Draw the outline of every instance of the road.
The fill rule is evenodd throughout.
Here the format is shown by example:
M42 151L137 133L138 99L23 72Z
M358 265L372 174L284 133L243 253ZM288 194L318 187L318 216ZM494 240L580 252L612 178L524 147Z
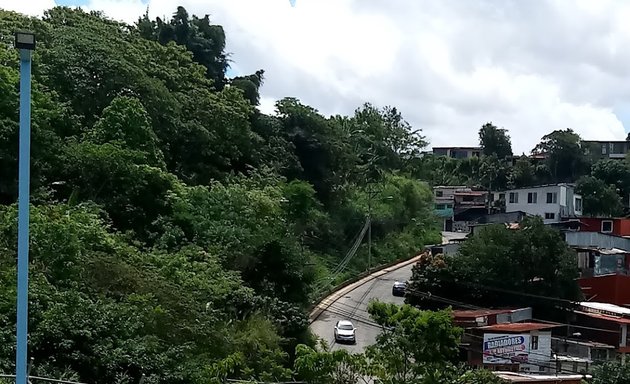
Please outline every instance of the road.
M377 299L381 301L399 304L404 303L404 298L392 296L392 286L395 281L404 281L410 279L413 263L401 268L383 274L353 288L333 302L311 325L311 330L329 344L333 350L343 348L353 352L362 352L365 347L375 343L377 337L380 332L380 327L373 323L367 312L367 306L372 299ZM341 319L350 319L357 328L356 333L357 341L355 345L339 344L334 341L334 324Z
M411 262L402 267L391 267L379 273L373 274L378 276L372 279L366 278L339 291L340 295L333 295L325 300L331 304L321 313L311 325L311 330L330 345L333 350L343 348L353 352L361 352L368 346L374 344L381 330L370 318L367 312L367 306L371 300L376 299L384 302L400 304L404 303L404 298L392 296L392 286L395 281L405 281L411 279L411 269L415 263ZM350 319L357 328L356 335L357 341L355 345L339 344L334 341L334 326L337 321ZM466 233L442 232L443 243L447 243L453 240L465 238Z

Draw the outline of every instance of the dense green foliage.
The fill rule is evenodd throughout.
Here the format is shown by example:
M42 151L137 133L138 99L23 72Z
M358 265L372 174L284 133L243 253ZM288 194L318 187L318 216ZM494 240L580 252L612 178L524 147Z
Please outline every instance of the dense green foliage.
M344 270L334 272L372 211L373 265L413 255L426 244L441 241L432 214L432 194L429 186L410 177L425 139L407 124L398 109L363 105L351 116L327 116L293 98L278 100L275 115L265 115L256 109L265 72L228 79L225 74L228 65L224 29L179 7L170 21L141 17L135 26L109 20L99 13L59 7L47 11L41 20L0 10L0 225L0 371L12 372L14 359L18 100L18 56L9 44L16 29L32 29L39 39L33 67L31 296L30 355L34 357L33 374L70 378L92 383L134 383L144 374L146 383L204 383L225 379L280 381L294 378L293 365L296 344L313 345L305 312L312 299L337 282L366 269L367 251L364 243Z
M423 257L414 267L410 287L412 291L407 300L413 303L420 303L425 307L445 307L450 302L439 299L444 298L482 307L519 307L533 306L537 316L544 317L554 306L567 304L567 300L578 300L581 295L576 279L578 275L574 251L568 247L557 230L544 225L539 217L525 219L520 225L520 229L509 229L503 224L491 225L484 227L463 244L456 255L439 255ZM422 295L430 291L431 295Z
M589 382L592 384L621 384L630 382L630 364L626 364L616 361L608 362L595 366L592 373L593 379Z
M462 330L452 325L451 311L445 310L436 312L419 310L409 305L399 306L376 301L370 303L368 309L371 319L384 330L378 337L375 345L369 347L364 354L351 354L344 350L329 351L325 348L319 350L303 345L298 346L295 364L297 373L309 384L352 384L366 381L367 377L372 377L378 382L386 384L404 384L408 383L429 384L447 383L458 384L493 384L502 382L496 376L485 370L468 371L463 367L455 365L458 355L458 345Z

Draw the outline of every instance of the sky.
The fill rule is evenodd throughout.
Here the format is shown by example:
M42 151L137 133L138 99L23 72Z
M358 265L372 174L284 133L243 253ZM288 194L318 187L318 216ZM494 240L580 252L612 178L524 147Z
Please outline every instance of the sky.
M556 129L572 128L586 140L624 140L630 123L630 21L630 2L621 0L311 0L0 0L0 7L36 15L55 5L80 6L87 10L100 10L113 19L133 22L148 9L151 17L171 15L180 4L191 14L210 14L213 22L226 28L227 50L233 60L229 74L248 74L264 68L265 76L260 109L272 114L275 101L286 96L296 97L326 115L349 114L366 102L381 106L396 106L415 129L421 128L432 146L468 146L478 144L478 128L488 121L509 131L515 153L529 152L544 135Z

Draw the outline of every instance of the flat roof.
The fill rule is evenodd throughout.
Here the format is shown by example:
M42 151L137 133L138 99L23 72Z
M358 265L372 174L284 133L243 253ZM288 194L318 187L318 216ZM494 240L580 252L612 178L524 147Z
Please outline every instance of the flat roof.
M500 192L506 192L520 190L530 189L534 189L548 187L553 187L564 186L574 188L576 184L572 183L557 183L555 184L546 184L536 185L525 187L517 188L507 189L503 191L497 191Z
M524 322L522 323L508 323L498 324L487 326L478 328L485 331L508 332L524 332L549 329L560 326L555 324L550 324L531 322Z
M599 342L587 340L578 340L569 338L565 339L564 337L552 337L552 340L556 340L565 343L581 345L596 348L600 348L613 349L617 348L615 346Z
M630 315L630 309L625 307L620 306L613 304L598 302L579 302L579 305L585 308L604 311L609 312L616 313L624 315Z
M478 309L474 310L453 310L453 316L456 318L473 318L506 313L510 313L519 309Z
M478 150L482 150L482 148L481 147L469 146L443 146L439 147L432 147L433 150L438 149L467 149Z
M555 381L570 381L581 380L584 378L590 379L593 377L590 375L572 374L557 374L553 375L531 374L521 373L502 371L495 371L494 374L500 378L513 383L529 383Z
M454 194L458 196L482 196L489 193L486 191L455 191Z

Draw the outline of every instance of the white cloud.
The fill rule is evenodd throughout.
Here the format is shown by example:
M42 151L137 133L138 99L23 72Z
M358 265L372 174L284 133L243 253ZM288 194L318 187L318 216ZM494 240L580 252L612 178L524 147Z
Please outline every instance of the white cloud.
M44 11L55 6L55 0L28 0L24 1L16 0L0 0L0 9L10 10L22 13L27 15L34 16L42 16Z
M625 129L615 111L628 118L630 114L630 45L630 3L623 0L543 0L534 2L517 0L397 0L391 3L380 0L298 0L293 9L288 0L147 0L90 0L86 8L102 10L111 17L132 22L149 7L151 16L170 16L181 4L192 14L211 14L212 21L225 27L235 71L243 73L266 69L261 109L271 112L275 100L285 96L297 97L326 114L350 113L364 102L397 106L414 126L422 128L434 145L471 145L477 143L477 129L488 120L509 129L516 152L529 151L543 135L555 129L573 128L587 139L625 139ZM16 5L29 8L31 14L48 3L43 0L31 1Z

